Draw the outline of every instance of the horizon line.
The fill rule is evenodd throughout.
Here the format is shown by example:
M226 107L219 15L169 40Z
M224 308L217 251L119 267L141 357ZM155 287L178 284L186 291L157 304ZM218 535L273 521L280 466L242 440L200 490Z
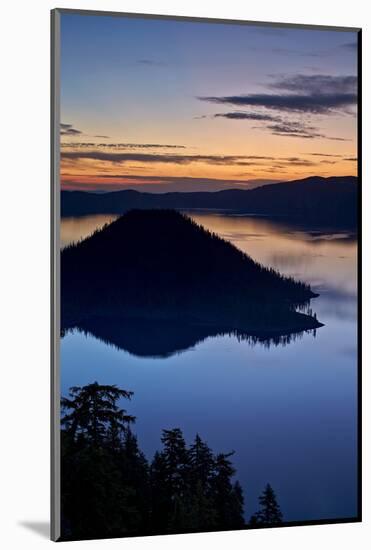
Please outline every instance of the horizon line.
M147 190L149 186L155 186L155 184L127 184L128 187L119 188L99 189L64 188L62 183L59 191L68 193L77 192L92 194L104 194L121 192L126 191L130 191L142 194L179 194L218 193L228 191L251 191L258 188L290 183L298 183L313 179L322 180L350 178L354 180L358 180L358 175L351 175L334 176L308 176L303 178L290 180L278 180L259 184L256 180L251 182L251 187L249 188L244 187L242 183L237 183L232 187L227 187L223 189L207 189L203 190L199 189L195 190L166 190L166 184L158 184L165 189L154 191ZM250 181L246 181L246 185L249 185ZM146 187L146 189L139 189L142 187ZM218 180L222 183L224 180ZM79 181L75 183L79 185ZM106 184L107 188L110 184ZM214 181L217 183L218 179Z

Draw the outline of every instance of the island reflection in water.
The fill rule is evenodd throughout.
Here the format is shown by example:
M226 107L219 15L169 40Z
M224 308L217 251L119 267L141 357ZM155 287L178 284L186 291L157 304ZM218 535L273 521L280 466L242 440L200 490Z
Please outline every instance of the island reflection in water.
M193 348L208 338L228 336L251 345L261 344L268 348L272 346L285 346L307 334L316 335L317 329L298 330L280 334L270 335L259 332L253 333L240 330L232 330L222 327L212 326L204 324L188 323L184 321L165 320L161 319L152 320L140 318L110 317L91 317L79 322L76 327L63 330L63 335L79 332L87 336L92 336L113 347L139 357L158 358L167 358Z
M308 283L321 295L310 303L324 326L317 332L316 339L309 335L293 340L289 345L268 347L227 334L197 339L190 347L182 345L187 351L164 357L137 356L134 349L127 353L79 331L68 332L62 340L62 394L71 386L88 384L93 380L126 388L136 392L129 411L137 416L136 430L142 448L149 457L158 446L161 428L178 426L183 429L187 438L196 432L202 433L212 448L223 450L235 449L234 462L247 498L247 515L255 510L257 497L267 480L276 488L286 520L296 521L352 517L356 514L356 415L357 411L356 326L357 309L356 296L356 239L347 233L324 231L307 231L262 219L193 212L190 216L198 223L220 235L261 263ZM115 216L89 216L62 220L61 239L63 244L81 239L98 227L112 220Z

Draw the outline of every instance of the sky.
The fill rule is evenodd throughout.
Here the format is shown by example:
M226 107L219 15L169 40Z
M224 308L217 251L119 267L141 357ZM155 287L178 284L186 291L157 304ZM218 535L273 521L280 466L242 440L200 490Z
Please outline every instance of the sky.
M267 183L293 180L315 175L326 176L357 175L357 104L357 33L353 31L334 31L217 23L88 15L66 13L61 15L61 186L67 190L105 191L129 188L152 192L216 190L230 188L249 188Z

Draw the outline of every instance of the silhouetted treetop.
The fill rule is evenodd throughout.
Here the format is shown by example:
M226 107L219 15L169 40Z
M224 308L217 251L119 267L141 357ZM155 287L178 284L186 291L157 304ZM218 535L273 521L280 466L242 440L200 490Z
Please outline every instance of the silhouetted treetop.
M123 409L119 408L117 401L122 398L130 399L133 394L132 392L120 389L113 385L101 385L96 382L82 387L70 387L70 398L62 398L61 403L62 410L66 412L62 418L62 426L64 426L72 437L83 436L91 440L96 444L102 444L108 441L112 444L118 440L125 431L128 425L135 421L135 417L130 415Z
M192 445L187 446L181 428L163 429L161 440L163 448L155 454L151 464L147 462L130 427L134 418L118 405L118 400L131 398L132 392L94 382L85 386L70 388L70 398L63 398L62 406L66 413L62 416L61 447L62 539L69 539L110 537L130 535L141 535L233 529L245 527L243 512L243 495L241 485L233 479L235 472L230 460L232 453L222 453L215 456L207 444L197 435ZM117 427L116 438L112 439L112 427Z
M250 524L252 527L261 526L276 526L282 524L283 517L274 491L268 482L263 492L259 498L260 508L258 512L251 517Z

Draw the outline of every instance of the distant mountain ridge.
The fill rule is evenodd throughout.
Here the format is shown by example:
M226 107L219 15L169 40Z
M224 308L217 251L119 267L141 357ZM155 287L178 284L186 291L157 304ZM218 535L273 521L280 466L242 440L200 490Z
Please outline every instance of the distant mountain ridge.
M180 210L199 209L227 210L233 212L283 218L289 220L332 225L357 226L357 178L352 176L326 178L313 177L282 183L270 184L249 190L231 189L213 192L175 192L160 194L144 193L132 190L115 191L101 194L81 191L61 191L61 215L65 217L102 213L121 214L132 209L176 209Z

